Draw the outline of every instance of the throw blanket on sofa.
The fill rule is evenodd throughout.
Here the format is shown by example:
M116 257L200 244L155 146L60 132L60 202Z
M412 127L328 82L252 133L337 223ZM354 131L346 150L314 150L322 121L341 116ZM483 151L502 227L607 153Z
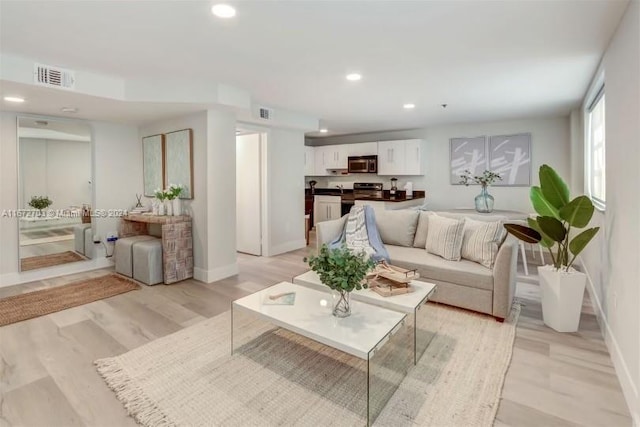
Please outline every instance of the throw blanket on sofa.
M376 224L374 211L372 206L352 206L344 229L340 236L333 241L327 246L331 249L339 247L344 243L350 249L357 252L363 251L376 261L384 260L389 262L389 256L379 234Z

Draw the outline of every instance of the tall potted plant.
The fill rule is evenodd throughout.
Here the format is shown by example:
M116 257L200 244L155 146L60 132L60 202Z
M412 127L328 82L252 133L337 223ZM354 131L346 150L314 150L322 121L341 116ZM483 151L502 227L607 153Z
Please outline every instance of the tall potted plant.
M529 227L513 224L504 225L508 232L523 241L534 244L538 243L549 250L553 264L538 267L542 298L543 319L545 324L560 332L573 332L578 330L581 309L586 281L586 275L572 268L576 258L598 232L599 226L578 231L588 226L594 211L594 207L590 199L583 195L571 200L568 187L559 175L549 165L541 165L539 172L540 186L533 186L530 191L530 198L533 206L538 215L535 219L529 217L528 222Z
M318 254L305 259L313 271L317 273L322 283L334 291L334 300L333 315L337 317L347 317L351 315L350 297L350 293L355 289L359 290L368 287L365 281L366 273L374 267L375 262L363 252L357 253L350 250L343 246L339 248L329 249L325 243L321 248Z

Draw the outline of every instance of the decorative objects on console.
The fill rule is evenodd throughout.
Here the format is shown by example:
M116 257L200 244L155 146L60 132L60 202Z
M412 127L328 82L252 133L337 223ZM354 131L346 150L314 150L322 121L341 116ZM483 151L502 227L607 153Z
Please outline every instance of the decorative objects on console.
M366 275L375 265L374 261L366 256L365 252L357 253L350 250L345 246L333 249L329 249L325 243L319 250L317 255L305 258L312 270L317 273L322 283L334 291L334 302L333 315L337 317L347 317L351 315L350 296L350 292L355 289L360 290L367 287L365 280Z
M165 206L164 201L167 197L166 193L162 190L158 188L154 191L154 196L157 200L158 201L154 204L153 213L155 215L165 216Z
M485 170L481 176L474 176L469 170L465 170L463 174L460 177L460 183L466 186L470 185L472 183L481 185L482 187L481 193L475 197L475 207L478 212L483 213L490 213L493 211L494 199L487 191L488 186L499 180L503 180L500 174L487 170Z
M182 205L181 201L180 196L183 190L182 186L174 184L170 184L168 188L165 192L169 201L171 202L172 206L172 212L174 216L178 216L182 214Z
M587 227L593 215L594 207L590 199L583 195L570 200L569 187L553 168L545 164L540 167L539 172L540 186L531 186L530 197L533 206L538 215L535 219L528 218L529 227L513 224L505 224L507 231L522 241L529 243L539 243L548 249L554 264L538 268L541 286L543 317L544 323L559 332L574 332L578 330L583 296L586 283L586 275L572 268L575 259L599 231L599 227L589 228L577 234L571 232L573 228L581 229Z

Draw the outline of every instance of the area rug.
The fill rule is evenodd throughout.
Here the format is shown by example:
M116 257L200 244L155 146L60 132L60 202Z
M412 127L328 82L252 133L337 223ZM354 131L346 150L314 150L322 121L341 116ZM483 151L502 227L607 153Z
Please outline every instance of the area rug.
M119 356L95 361L98 371L131 415L143 426L173 426L362 425L366 424L366 362L281 329L275 329L263 322L234 318L234 341L244 343L230 356L230 312L222 314L142 346ZM374 423L383 426L415 425L434 426L492 426L498 406L502 387L511 356L520 307L516 305L505 323L497 323L493 318L445 306L429 304L419 312L419 333L437 332L417 365L412 367ZM334 321L329 314L326 322Z
M80 281L69 284L8 297L0 299L0 327L9 324L56 312L134 290L140 287L137 283L115 274L111 274L104 276Z
M86 258L76 252L70 251L66 251L60 253L45 255L30 257L21 259L21 271L25 271L59 265L79 261L85 260Z

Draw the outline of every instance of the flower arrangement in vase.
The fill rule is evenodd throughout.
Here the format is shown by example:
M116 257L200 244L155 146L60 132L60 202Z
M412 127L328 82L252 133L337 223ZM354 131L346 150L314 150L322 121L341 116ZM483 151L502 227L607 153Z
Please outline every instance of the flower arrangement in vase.
M366 274L375 266L375 262L363 252L357 253L350 250L344 245L340 248L330 249L324 244L317 255L303 260L308 263L312 270L317 273L322 283L337 293L332 314L337 317L347 317L351 315L350 294L354 289L359 290L367 287L365 280Z
M487 170L485 170L481 176L474 176L469 170L465 170L463 174L459 177L462 179L458 182L467 186L471 184L478 184L482 186L481 193L475 197L475 207L477 212L484 213L490 213L493 211L494 197L489 194L487 188L497 180L503 180L500 174Z
M165 206L164 202L167 198L166 192L160 189L155 189L154 194L155 198L158 200L157 207L157 215L165 215ZM155 210L154 208L154 213L156 213Z
M181 201L180 197L179 197L183 190L182 186L174 184L170 184L168 188L164 191L167 196L167 199L171 202L172 206L172 211L174 216L178 216L182 214L182 210Z
M35 209L39 211L40 215L42 215L42 211L50 206L53 202L47 197L49 196L32 196L31 200L29 201L28 205Z

